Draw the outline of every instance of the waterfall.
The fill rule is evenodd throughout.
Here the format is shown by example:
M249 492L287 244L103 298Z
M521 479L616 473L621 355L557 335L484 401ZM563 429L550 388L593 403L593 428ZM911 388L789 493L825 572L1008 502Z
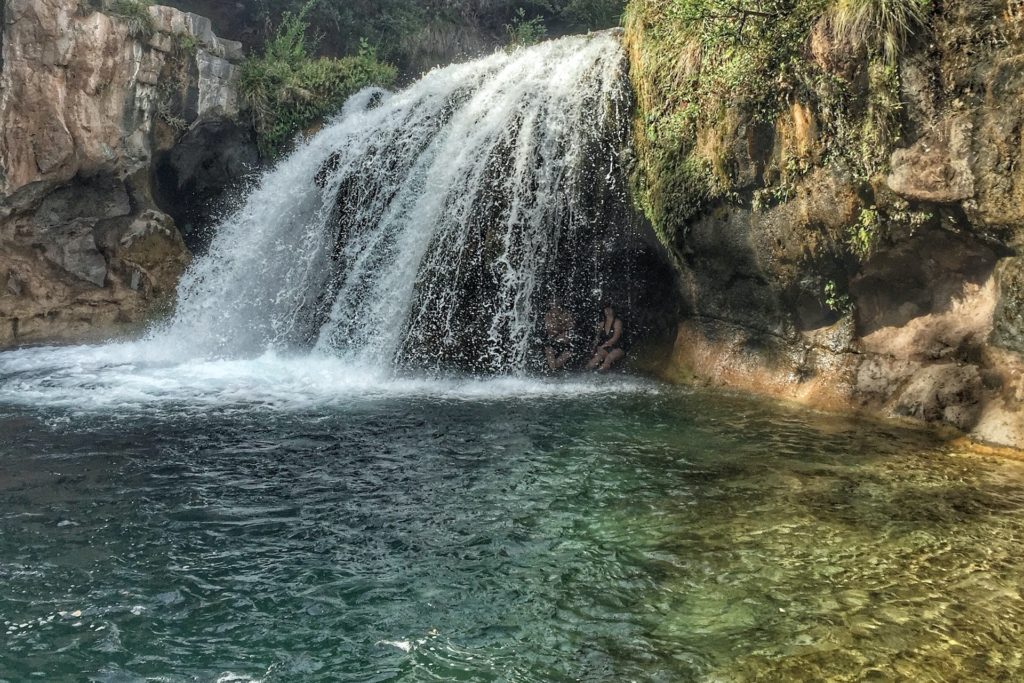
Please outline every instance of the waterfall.
M393 93L371 88L354 96L340 114L261 179L242 207L219 226L207 254L197 259L180 283L176 314L150 335L209 357L242 357L267 351L310 349L366 367L460 368L501 373L525 371L535 356L537 326L554 294L582 307L594 307L593 292L609 285L601 243L627 206L620 161L628 133L630 104L621 45L611 32L562 39L433 71L404 91Z

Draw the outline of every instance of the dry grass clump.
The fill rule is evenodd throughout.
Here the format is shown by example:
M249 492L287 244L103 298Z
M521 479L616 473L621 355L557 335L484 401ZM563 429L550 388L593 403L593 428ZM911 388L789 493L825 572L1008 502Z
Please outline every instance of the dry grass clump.
M836 35L856 45L861 45L879 54L890 64L896 63L909 38L926 24L928 12L931 8L931 0L838 0L828 15Z

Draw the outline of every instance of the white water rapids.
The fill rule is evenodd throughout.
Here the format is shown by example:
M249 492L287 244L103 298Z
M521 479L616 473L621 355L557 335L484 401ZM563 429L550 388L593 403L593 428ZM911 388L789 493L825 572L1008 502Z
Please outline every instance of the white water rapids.
M355 95L337 117L264 176L240 209L218 227L207 254L197 259L180 283L176 313L140 341L87 347L29 348L0 354L0 403L108 410L180 402L195 406L231 404L302 405L383 392L461 398L622 390L622 384L530 379L526 371L537 360L536 329L552 295L580 299L606 283L593 246L607 227L606 209L623 195L618 164L628 125L628 98L622 49L616 36L606 33L564 39L435 70L401 93L371 89ZM419 371L454 367L504 379L417 379Z

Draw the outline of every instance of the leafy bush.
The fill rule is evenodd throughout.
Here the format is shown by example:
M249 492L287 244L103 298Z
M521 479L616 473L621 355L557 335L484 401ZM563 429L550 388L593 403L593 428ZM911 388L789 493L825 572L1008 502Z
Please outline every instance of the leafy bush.
M627 0L489 0L485 2L471 2L464 0L320 0L309 12L309 21L327 34L321 48L324 53L336 55L354 52L363 38L376 48L381 59L401 65L409 65L411 48L415 52L418 36L441 27L457 33L475 33L500 40L508 35L506 27L514 25L521 9L525 19L537 19L546 36L608 28L619 24ZM285 13L298 13L306 0L256 0L256 9L246 20L249 28L255 32L268 23L277 25Z
M585 31L610 28L619 24L626 5L625 0L508 0L504 3L508 8L517 7L516 12L527 10L544 21L547 25L570 31ZM493 5L496 12L500 12L502 2L498 2Z
M526 19L526 12L523 8L519 8L511 23L505 26L511 47L523 47L539 43L546 37L547 31L542 17L537 16L530 19Z
M831 12L831 19L835 33L855 45L861 45L880 55L891 65L896 62L909 37L925 24L932 0L838 0Z
M873 206L869 208L862 208L856 223L848 229L848 244L853 254L863 261L868 259L875 250L879 237L880 218L877 210Z
M112 8L112 14L121 18L126 22L129 36L140 38L151 36L154 31L154 23L149 11L151 3L147 0L116 0Z
M277 156L297 132L305 129L341 108L346 99L361 88L372 85L389 86L397 77L396 68L378 60L374 51L365 41L357 55L341 58L314 58L310 55L313 46L307 36L307 6L301 13L285 15L274 37L266 45L263 55L247 59L242 66L240 88L242 96L252 115L262 153L268 157Z
M626 4L621 0L568 0L561 9L559 13L560 17L574 27L586 30L606 28L618 25L621 21Z

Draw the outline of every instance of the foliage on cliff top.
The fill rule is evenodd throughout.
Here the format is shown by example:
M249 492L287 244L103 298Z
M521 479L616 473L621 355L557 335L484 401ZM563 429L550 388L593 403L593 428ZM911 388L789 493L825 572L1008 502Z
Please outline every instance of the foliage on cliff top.
M510 46L515 47L524 47L538 43L546 37L547 30L541 17L527 18L525 10L520 8L510 24L505 26Z
M506 27L514 24L520 11L526 21L534 21L550 35L607 28L618 25L627 0L490 0L486 3L473 0L320 0L309 14L310 22L325 32L326 36L321 48L324 53L334 55L350 53L358 49L363 40L376 47L382 59L404 66L424 35L430 35L433 29L452 28L488 34L501 41L507 34ZM257 0L257 9L249 20L255 30L267 23L277 23L285 13L296 14L301 10L306 0Z
M246 59L241 68L240 92L252 115L261 151L267 157L277 156L296 134L339 110L347 98L360 89L371 85L388 86L398 77L395 68L378 60L372 48L364 43L358 55L341 58L313 58L311 54L312 42L308 37L307 7L301 13L285 16L274 38L267 43L263 55Z
M778 183L762 196L786 198L794 180L814 163L810 149L801 149L789 158L775 159L775 169L750 167L751 147L775 144L769 130L796 107L802 107L832 140L833 158L851 160L862 176L877 172L899 117L898 74L890 65L909 37L925 21L931 0L631 0L626 15L628 46L632 54L632 76L639 100L635 136L639 160L634 187L639 203L667 243L671 243L688 220L711 201L732 196L737 190L758 183ZM845 45L848 53L865 64L869 83L867 103L852 103L849 84L836 72L826 70L809 55L814 32L824 32L833 45Z

